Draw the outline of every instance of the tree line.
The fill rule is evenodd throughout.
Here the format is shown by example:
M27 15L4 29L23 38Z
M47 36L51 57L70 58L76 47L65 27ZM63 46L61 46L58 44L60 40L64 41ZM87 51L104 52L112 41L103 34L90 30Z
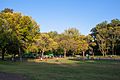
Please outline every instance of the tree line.
M63 33L59 34L55 31L45 32L47 33L42 33L41 34L39 25L32 19L32 17L21 14L23 13L14 12L13 9L6 8L0 12L0 55L2 58L3 61L5 55L10 55L14 58L13 59L17 56L22 60L22 58L25 53L29 53L29 52L37 54L41 57L43 57L45 53L50 52L54 54L55 55L63 55L64 57L69 56L82 55L84 58L85 54L89 54L93 56L97 54L98 55L103 54L103 56L110 55L118 55L120 54L119 50L120 46L120 20L116 19L111 20L110 24L106 21L102 22L103 23L98 24L91 30L91 34L90 34L86 36L81 34L78 29L74 28L70 28L64 31Z
M97 45L96 46L98 50L99 51L104 55L102 56L111 55L119 55L120 53L119 49L120 51L120 20L118 19L114 19L110 21L112 22L108 23L107 21L105 21L101 23L96 25L96 27L95 27L90 31L92 32L91 35L94 39L94 43L95 41Z

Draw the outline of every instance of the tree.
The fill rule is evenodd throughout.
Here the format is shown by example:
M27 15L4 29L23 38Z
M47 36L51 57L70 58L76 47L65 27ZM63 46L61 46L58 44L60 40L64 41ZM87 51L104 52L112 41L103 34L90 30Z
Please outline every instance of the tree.
M83 53L87 50L88 46L86 39L85 41L85 36L81 35L80 36L79 30L78 30L75 28L71 28L69 29L64 31L59 37L58 41L57 41L59 44L59 46L62 50L63 48L64 53L64 57L66 57L67 52L71 51L73 56L76 54L79 54L81 51Z
M86 50L88 50L88 43L86 39L86 36L82 35L81 35L79 39L79 48L81 53L82 51L83 58L84 60Z
M119 38L120 38L119 34L120 28L120 21L118 19L114 19L109 23L107 23L107 21L101 23L97 25L96 26L96 27L91 30L92 32L92 37L93 37L95 42L96 42L99 47L99 49L103 55L104 56L109 53L113 53L111 54L114 55L116 54L116 51L119 45L118 45L120 41Z
M31 17L22 15L21 13L16 13L12 12L14 13L8 12L4 12L0 13L1 24L2 23L0 27L1 29L0 32L2 33L0 37L3 38L1 39L2 45L1 43L2 49L6 50L2 52L8 51L6 52L14 52L9 50L12 50L10 49L14 47L15 48L20 47L17 50L18 54L19 52L20 60L22 56L22 52L24 52L25 48L26 50L27 45L33 41L33 36L34 38L36 34L39 33L39 26L37 24ZM5 45L2 43L6 43L8 45ZM4 31L2 28L5 28ZM4 39L7 39L6 42ZM6 36L2 36L4 35L6 34ZM4 20L4 22L1 21ZM3 44L4 46L4 47L3 49ZM13 46L8 46L11 45Z
M78 45L79 43L75 41L79 38L80 35L79 30L75 28L70 28L66 30L63 32L63 39L62 37L61 44L64 46L61 46L65 48L63 48L64 50L64 57L66 57L66 52L70 50L74 53L71 55L75 55L75 52L76 54L78 50L76 49L78 49Z
M59 34L55 31L51 31L47 33L50 37L50 38L55 39L58 35Z
M6 50L6 47L8 43L7 43L9 39L9 35L8 37L9 33L9 28L7 26L8 24L6 20L1 18L0 19L0 46L2 53L2 60L4 60L4 54Z
M90 55L91 53L94 58L94 48L97 47L95 42L94 41L93 37L89 34L89 35L86 36L86 40L88 44L88 48Z
M109 40L111 44L112 55L116 55L116 49L114 48L117 48L120 40L119 41L120 35L119 37L120 25L120 20L116 19L111 20L111 23L107 24L110 26L108 26L109 36Z
M107 50L108 52L109 47L107 43L108 39L108 34L107 21L105 21L97 25L96 26L94 29L91 30L93 31L92 35L97 43L97 44L99 47L99 49L103 55L104 56L108 55L107 54Z
M57 36L56 41L57 42L59 46L59 50L62 51L63 51L64 57L66 57L67 50L68 52L70 48L69 44L68 40L69 42L69 40L68 36L67 36L63 34L59 34L59 36Z
M55 49L57 49L58 45L57 42L55 42L52 38L51 39L49 35L45 33L40 33L42 34L37 35L35 39L36 43L35 41L35 45L39 48L38 49L42 51L41 53L41 57L45 56L44 55L44 51L45 52L50 50L51 51Z
M62 33L65 35L69 37L70 38L75 38L73 39L78 38L79 35L80 37L80 33L78 29L74 28L70 28L66 30Z
M0 12L4 13L13 13L13 9L7 8L6 8Z

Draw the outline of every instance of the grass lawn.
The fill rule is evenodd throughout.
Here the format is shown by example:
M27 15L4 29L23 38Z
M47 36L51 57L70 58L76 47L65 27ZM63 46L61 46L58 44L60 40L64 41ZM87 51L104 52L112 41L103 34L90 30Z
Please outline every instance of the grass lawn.
M120 62L118 61L75 61L64 59L59 59L59 62L55 62L55 59L50 59L52 60L43 61L33 60L29 60L29 62L10 62L0 61L0 72L15 73L21 74L26 76L29 77L30 80L120 80Z

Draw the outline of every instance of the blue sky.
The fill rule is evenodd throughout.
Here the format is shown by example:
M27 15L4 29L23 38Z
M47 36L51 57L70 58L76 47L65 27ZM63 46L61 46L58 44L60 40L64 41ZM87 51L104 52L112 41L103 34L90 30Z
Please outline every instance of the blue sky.
M31 16L40 26L40 31L43 32L56 31L60 33L69 28L74 27L78 29L79 29L80 33L85 35L89 34L91 29L97 24L106 20L109 21L116 18L120 19L120 0L0 0L0 10L2 10L5 8L10 8L14 9L14 11L20 12L24 14L25 15Z

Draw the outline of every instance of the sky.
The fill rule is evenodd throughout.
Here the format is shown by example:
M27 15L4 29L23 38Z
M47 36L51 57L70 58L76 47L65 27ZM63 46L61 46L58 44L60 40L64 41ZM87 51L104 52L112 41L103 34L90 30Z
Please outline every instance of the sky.
M14 10L16 12L20 12L25 15L30 16L40 25L40 31L43 32L56 31L59 33L65 32L63 31L70 28L77 28L80 32L81 34L85 35L89 34L91 29L97 25L97 24L102 22L106 20L109 21L113 19L120 19L120 0L0 0L0 11L4 9L5 8L10 8Z

